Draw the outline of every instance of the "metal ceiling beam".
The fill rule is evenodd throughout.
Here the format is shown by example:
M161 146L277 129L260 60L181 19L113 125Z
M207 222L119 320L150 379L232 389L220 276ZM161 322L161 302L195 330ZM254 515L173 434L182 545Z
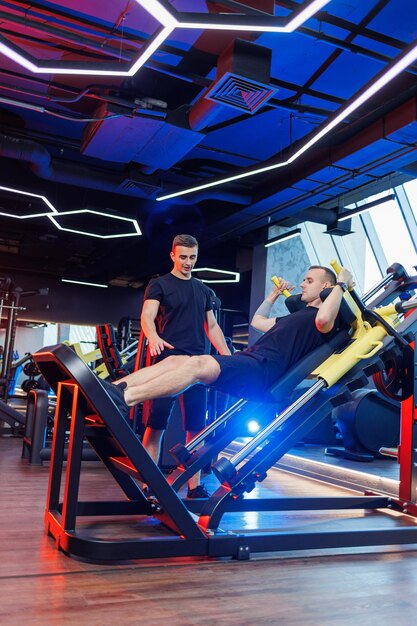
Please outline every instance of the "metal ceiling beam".
M309 28L301 27L299 30L300 33L316 40L319 40L330 45L352 53L357 54L369 59L376 60L384 64L388 63L392 59L386 55L376 52L352 42L345 42L338 38L321 33L320 31ZM411 65L406 71L413 74L417 74L417 69L415 65ZM404 45L398 48L399 50L403 50L406 44L402 44Z
M306 87L311 87L316 81L320 77L327 71L330 66L338 59L341 54L341 50L340 48L333 51L331 55L323 62L309 78L305 84ZM379 7L385 6L390 0L380 0L380 2L368 12L358 25L357 29L370 22L379 12ZM355 35L351 31L343 41L343 42L348 44L351 43Z
M84 36L77 34L72 34L67 28L63 29L44 23L38 22L34 22L30 24L31 29L51 35L64 42L68 42L102 54L106 54L111 57L128 61L132 61L134 54L130 55L123 54L120 47L113 47L93 40ZM26 17L22 18L16 15L13 15L4 11L0 11L0 20L14 24L18 24L27 27L29 22ZM14 38L25 39L36 39L32 36L28 37L25 33L21 33L11 32ZM45 45L45 41L39 38L39 43ZM3 27L3 32L6 32ZM82 54L82 51L77 52Z
M361 27L360 32L357 32L357 25L349 21L326 12L325 16L323 17L322 21L326 23L356 34L374 41L397 49L402 50L406 44L405 42L393 37L363 26Z
M49 18L59 16L69 21L73 29L78 25L80 29L86 30L93 29L99 34L119 40L121 38L117 35L114 35L114 30L109 31L108 26L114 27L114 25L102 26L93 18L84 15L82 19L77 15L70 11L62 8L57 4L53 5L53 11L51 11L52 6L46 7L42 2L31 1L29 9L27 0L8 0L8 2L1 2L5 7L9 6L16 10L20 10L26 18L26 23L31 12L35 9L41 12L40 18ZM137 38L129 32L129 29L124 28L124 39Z

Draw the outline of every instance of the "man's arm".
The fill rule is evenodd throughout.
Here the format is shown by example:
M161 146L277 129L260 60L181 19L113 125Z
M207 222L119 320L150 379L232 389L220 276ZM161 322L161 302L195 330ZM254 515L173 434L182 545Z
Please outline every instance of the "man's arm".
M288 281L284 281L283 279L279 279L280 283L280 288L275 286L256 311L251 321L251 326L257 330L264 333L274 326L276 319L269 317L271 312L272 306L285 289L289 289L289 285Z
M328 333L333 329L335 321L337 317L343 297L343 290L339 285L335 285L330 293L323 303L321 304L315 319L316 326L320 333ZM342 268L337 278L337 282L346 283L349 287L349 288L353 286L353 278L350 272L346 268Z
M206 311L206 318L205 329L207 336L212 344L218 352L222 355L231 355L230 351L226 343L224 335L222 331L215 318L213 311L209 310L210 311Z
M159 309L160 303L158 300L146 299L143 304L141 318L141 327L147 339L151 356L155 356L160 355L162 351L166 348L172 349L174 346L163 340L158 334L156 330L155 320Z

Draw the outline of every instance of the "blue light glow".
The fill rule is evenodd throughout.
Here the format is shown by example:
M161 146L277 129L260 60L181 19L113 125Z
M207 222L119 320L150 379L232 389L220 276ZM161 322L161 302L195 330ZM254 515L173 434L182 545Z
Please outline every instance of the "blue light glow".
M247 429L249 433L253 434L257 433L260 429L260 424L255 420L250 420L247 424Z

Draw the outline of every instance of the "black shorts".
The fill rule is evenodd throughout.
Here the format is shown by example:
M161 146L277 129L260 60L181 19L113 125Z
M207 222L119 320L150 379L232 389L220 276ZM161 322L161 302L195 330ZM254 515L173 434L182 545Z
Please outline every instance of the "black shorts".
M279 365L263 359L256 358L243 352L238 352L231 356L212 355L212 356L219 364L221 371L219 376L212 386L220 391L239 398L244 398L252 400L264 401L267 390L277 381L282 374L282 369Z
M181 409L182 416L183 428L186 431L196 432L204 429L206 425L207 395L207 390L205 386L201 384L195 384L178 397ZM163 398L158 398L145 404L146 426L158 430L165 430L172 412L176 397L165 397Z

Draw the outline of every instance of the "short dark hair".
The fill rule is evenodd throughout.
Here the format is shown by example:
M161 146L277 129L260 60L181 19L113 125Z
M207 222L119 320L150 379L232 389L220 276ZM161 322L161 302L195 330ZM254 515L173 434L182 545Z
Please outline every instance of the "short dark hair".
M175 236L172 243L172 252L174 252L175 248L175 247L179 246L188 247L186 248L198 247L198 243L197 239L190 235L186 234L181 234L176 236Z
M309 266L309 270L316 269L322 270L325 273L326 281L330 282L331 285L335 285L337 280L337 279L336 275L333 270L327 267L323 266L315 265Z

